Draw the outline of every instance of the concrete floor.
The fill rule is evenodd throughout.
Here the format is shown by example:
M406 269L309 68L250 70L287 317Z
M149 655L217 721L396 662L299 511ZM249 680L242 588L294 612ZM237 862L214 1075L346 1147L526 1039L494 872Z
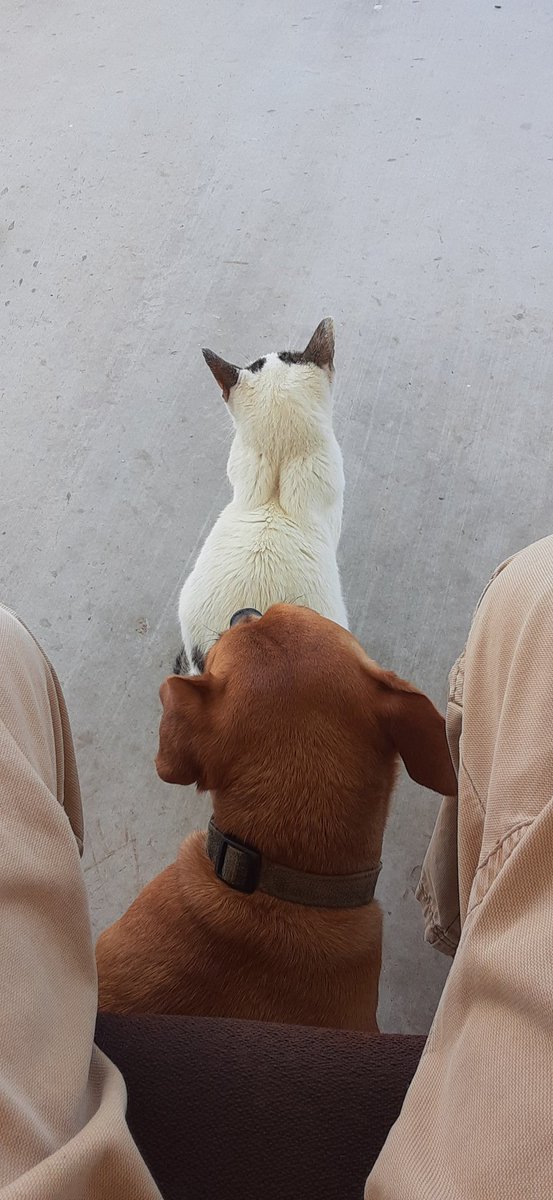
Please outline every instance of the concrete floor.
M2 364L1 503L2 593L41 638L64 683L75 733L87 819L86 872L95 930L109 922L174 854L183 834L206 821L206 802L158 781L153 766L158 724L158 688L178 645L176 606L179 587L211 522L226 499L225 466L231 428L199 350L204 343L239 362L269 349L301 346L321 317L333 312L337 326L337 429L345 455L347 490L341 561L353 628L375 658L417 682L442 704L448 669L462 645L478 592L497 561L551 529L553 111L550 103L551 7L548 1L429 0L240 2L175 0L114 5L106 0L4 0L0 89L4 146L0 192ZM443 983L447 963L424 944L413 890L439 801L402 779L388 833L380 895L387 919L380 1019L385 1030L427 1030Z

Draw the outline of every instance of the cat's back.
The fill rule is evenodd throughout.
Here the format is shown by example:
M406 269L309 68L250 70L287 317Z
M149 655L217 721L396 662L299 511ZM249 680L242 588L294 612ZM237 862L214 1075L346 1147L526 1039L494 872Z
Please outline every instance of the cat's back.
M277 496L250 509L234 501L230 502L217 519L199 555L190 579L203 580L202 590L207 593L212 586L235 589L250 586L256 581L259 587L265 580L270 592L264 591L264 599L274 603L279 597L273 595L277 581L291 581L322 571L324 560L333 558L333 548L329 530L321 526L317 521L305 523L297 520L285 511Z
M198 646L204 654L216 635L226 629L233 613L246 606L264 612L275 603L286 602L306 605L347 628L347 615L342 596L339 574L331 538L312 531L307 532L284 512L278 503L268 503L248 511L231 502L221 514L203 546L193 571L184 584L180 597L179 614L185 647L189 655Z

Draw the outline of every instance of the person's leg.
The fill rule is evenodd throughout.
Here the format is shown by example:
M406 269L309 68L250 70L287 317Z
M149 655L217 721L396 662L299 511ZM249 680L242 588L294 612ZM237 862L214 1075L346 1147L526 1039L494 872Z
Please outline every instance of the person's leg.
M551 1146L553 1102L553 538L548 538L518 555L499 572L481 600L457 674L449 732L459 765L458 837L458 882L459 944L424 1053L398 1119L367 1181L365 1200L515 1200L553 1195L553 1154ZM447 858L451 851L451 823L447 811L437 831L423 889L430 892L441 845ZM455 916L450 892L448 919Z
M83 831L79 787L69 724L61 690L55 674L34 639L11 613L0 607L0 1200L153 1200L160 1196L131 1138L125 1120L126 1093L120 1073L93 1044L97 994L95 965L86 895L79 857Z

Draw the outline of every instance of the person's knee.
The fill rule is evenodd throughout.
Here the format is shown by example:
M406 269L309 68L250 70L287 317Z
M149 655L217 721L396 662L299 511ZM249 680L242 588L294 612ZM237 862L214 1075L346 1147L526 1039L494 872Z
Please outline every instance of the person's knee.
M14 612L0 602L0 657L2 664L2 674L6 672L7 660L11 659L20 661L28 656L43 659L43 654L36 640L27 628Z

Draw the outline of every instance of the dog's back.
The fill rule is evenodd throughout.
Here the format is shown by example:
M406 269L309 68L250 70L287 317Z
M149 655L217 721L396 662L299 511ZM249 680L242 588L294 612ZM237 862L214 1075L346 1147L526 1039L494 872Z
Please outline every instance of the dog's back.
M179 611L184 647L189 662L198 670L205 654L234 612L246 606L264 610L280 600L305 605L345 626L347 622L336 559L343 505L344 478L341 453L332 428L332 395L334 339L332 321L323 321L302 354L273 353L240 370L206 352L206 358L225 394L236 429L227 466L234 497L216 522L181 593Z
M205 850L205 834L196 832L183 842L176 861L149 884L122 918L100 936L97 947L100 1009L128 1013L164 1013L172 1015L196 1015L345 1028L375 1030L381 955L382 914L376 902L363 908L338 910L300 907L258 892L253 898L219 884Z

